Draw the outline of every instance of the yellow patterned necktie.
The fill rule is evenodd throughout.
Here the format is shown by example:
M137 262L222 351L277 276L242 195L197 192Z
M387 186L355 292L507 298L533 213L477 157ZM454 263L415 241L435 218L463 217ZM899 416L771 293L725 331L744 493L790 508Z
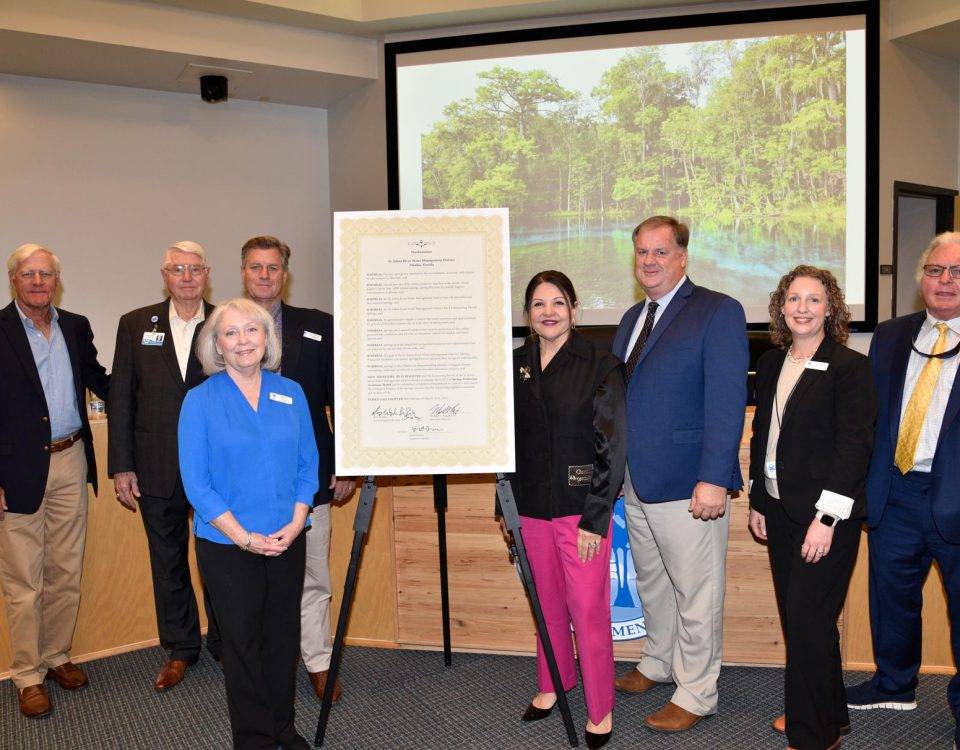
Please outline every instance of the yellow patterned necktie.
M930 357L922 369L902 418L899 433L895 456L895 463L903 475L907 473L914 467L914 457L919 441L925 417L931 402L937 380L944 360L936 357ZM944 323L939 323L935 326L939 333L930 355L938 355L946 350L948 326Z

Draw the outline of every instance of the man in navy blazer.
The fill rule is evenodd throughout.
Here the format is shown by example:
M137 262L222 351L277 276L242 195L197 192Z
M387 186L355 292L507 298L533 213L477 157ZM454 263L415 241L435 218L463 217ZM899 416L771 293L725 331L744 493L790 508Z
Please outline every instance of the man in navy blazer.
M614 353L626 360L628 444L628 470L624 488L627 525L647 633L644 654L636 669L616 681L618 690L641 694L663 683L677 684L668 704L644 720L649 729L666 732L684 731L717 710L717 683L722 655L722 623L729 516L725 513L727 493L742 487L738 450L743 430L749 357L744 310L735 299L693 284L685 275L689 229L672 217L656 216L646 219L633 231L636 276L648 298L627 311L614 338Z
M915 691L921 656L921 592L932 561L938 561L947 595L954 660L960 665L960 417L960 380L957 375L960 346L960 232L947 232L934 238L922 256L917 273L926 310L883 322L874 332L870 352L879 405L873 457L867 479L868 524L871 628L877 671L871 679L847 690L848 705L854 709L887 708L905 710L916 708ZM960 676L955 674L948 686L948 700L955 717L960 717ZM960 743L960 729L954 739Z
M106 400L110 379L98 360L88 319L53 306L62 267L55 254L36 244L25 244L13 252L8 261L8 275L16 294L14 300L0 312L0 576L12 649L11 678L17 689L20 712L29 718L43 716L52 709L43 681L53 679L64 689L71 690L86 686L87 676L69 660L80 599L80 583L87 518L87 482L97 488L92 433L88 422L85 394L87 388Z

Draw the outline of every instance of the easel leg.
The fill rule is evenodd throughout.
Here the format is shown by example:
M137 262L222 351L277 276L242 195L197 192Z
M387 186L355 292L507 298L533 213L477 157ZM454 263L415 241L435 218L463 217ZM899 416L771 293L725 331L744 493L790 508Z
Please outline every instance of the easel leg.
M438 474L433 476L434 502L438 524L438 541L440 576L444 661L445 666L452 666L450 623L448 572L445 516L447 508L447 475Z
M322 701L314 743L316 747L322 746L329 717L334 688L338 676L346 629L350 614L363 544L370 525L376 490L374 476L365 476L353 526L355 534L346 577L328 674Z
M522 580L531 604L539 637L541 641L570 745L572 747L578 746L578 735L576 731L543 615L525 548L521 530L521 526L511 486L502 473L497 475L497 492L501 513L507 528L511 533L514 544L516 557L520 565Z

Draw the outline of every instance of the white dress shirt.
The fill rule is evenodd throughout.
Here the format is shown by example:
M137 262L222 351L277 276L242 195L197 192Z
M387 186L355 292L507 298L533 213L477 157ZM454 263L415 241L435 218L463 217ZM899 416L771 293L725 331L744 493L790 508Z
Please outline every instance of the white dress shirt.
M926 413L919 440L914 456L914 471L930 473L945 412L957 373L960 354L944 359L939 373L929 407ZM948 325L946 350L950 350L960 342L960 316L943 322L928 314L922 325L914 345L919 351L930 353L939 335L935 327L937 323L944 322ZM922 369L929 359L911 350L905 377L900 417L901 421Z
M180 318L172 301L169 305L169 322L176 355L182 378L186 380L186 373L189 356L195 330L205 317L203 301L200 303L197 314L187 321Z

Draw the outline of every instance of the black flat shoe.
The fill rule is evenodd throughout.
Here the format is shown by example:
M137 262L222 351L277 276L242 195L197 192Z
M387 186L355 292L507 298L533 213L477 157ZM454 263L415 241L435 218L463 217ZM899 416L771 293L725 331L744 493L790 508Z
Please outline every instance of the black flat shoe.
M585 746L591 750L595 750L604 746L609 742L612 734L612 730L604 733L594 733L584 729L585 733Z
M545 709L537 707L531 702L522 716L522 721L529 722L541 720L550 716L555 705Z

